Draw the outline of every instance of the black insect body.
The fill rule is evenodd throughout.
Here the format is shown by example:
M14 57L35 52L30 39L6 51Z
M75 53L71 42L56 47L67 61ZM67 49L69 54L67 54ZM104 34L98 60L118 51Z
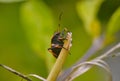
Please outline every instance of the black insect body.
M65 28L64 30L60 32L56 32L53 36L51 40L51 48L48 48L49 52L50 52L54 55L53 56L57 58L58 57L61 50L62 48L66 49L62 46L64 45L64 40L66 40L66 38L68 31L67 32Z

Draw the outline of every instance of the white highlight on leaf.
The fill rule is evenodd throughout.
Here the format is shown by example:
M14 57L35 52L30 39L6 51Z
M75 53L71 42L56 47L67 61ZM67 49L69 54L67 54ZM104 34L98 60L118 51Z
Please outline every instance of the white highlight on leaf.
M31 76L34 77L43 81L48 81L46 79L38 75L34 74L30 74L27 76Z

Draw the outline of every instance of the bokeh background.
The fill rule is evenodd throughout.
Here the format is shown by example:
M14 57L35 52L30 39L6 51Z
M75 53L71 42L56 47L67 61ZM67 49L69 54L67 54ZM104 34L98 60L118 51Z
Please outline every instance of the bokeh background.
M120 0L0 0L0 64L4 64L20 72L25 74L34 73L46 78L48 75L56 59L47 50L50 46L51 37L57 29L58 27L58 23L62 24L61 25L61 30L65 28L65 27L70 31L73 33L73 42L72 40L73 45L70 51L71 55L68 55L68 58L67 58L65 63L63 69L67 69L68 68L76 62L79 58L85 54L87 50L91 47L93 40L103 34L106 36L102 50L104 51L104 47L106 47L114 43L119 42L120 16ZM104 70L100 69L100 68L95 67L89 71L76 79L73 81L107 81L107 75ZM120 70L119 57L113 57L115 58L111 58L107 59L107 60L110 65L113 75L113 77L114 81L119 81L120 79ZM19 81L22 79L21 78L11 73L0 67L0 81ZM59 20L59 15L62 11L63 13L62 18L63 19ZM34 78L33 78L34 81L40 81ZM116 13L115 15L113 14Z

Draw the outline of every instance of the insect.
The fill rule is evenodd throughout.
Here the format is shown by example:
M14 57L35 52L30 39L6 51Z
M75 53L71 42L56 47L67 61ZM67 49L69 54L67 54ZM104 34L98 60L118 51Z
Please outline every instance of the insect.
M48 51L52 53L55 58L57 58L58 57L61 50L63 48L67 50L67 49L63 47L64 43L64 40L66 40L66 37L68 32L66 28L62 31L55 32L55 33L52 38L51 41L51 48L48 48Z
M62 48L66 49L67 50L69 50L65 48L63 47L64 43L64 40L66 40L67 35L69 31L65 28L63 29L65 30L60 31L60 22L58 25L59 28L57 32L55 32L51 40L51 48L48 48L48 51L52 53L55 58L57 58L59 56L59 52L60 53ZM62 12L59 16L59 22L61 20Z

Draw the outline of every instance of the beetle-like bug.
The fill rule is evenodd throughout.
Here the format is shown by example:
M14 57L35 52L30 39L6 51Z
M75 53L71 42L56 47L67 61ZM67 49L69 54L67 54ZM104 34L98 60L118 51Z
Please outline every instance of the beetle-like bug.
M66 28L64 30L60 32L61 31L55 32L55 33L52 38L51 41L51 48L48 48L48 51L52 53L54 57L58 58L56 57L58 57L61 50L63 48L67 50L67 49L63 47L64 43L64 40L66 40L66 38L68 32Z
M68 39L67 38L68 33L70 33L65 27L63 31L60 31L60 22L58 25L59 28L57 32L55 32L51 40L51 48L48 48L48 51L52 53L54 57L58 58L57 57L59 56L59 52L60 53L62 48L67 49L65 50L70 50L63 47L64 43L64 40ZM59 18L59 22L61 19L62 13L60 13ZM70 47L72 45L71 43ZM71 40L72 42L72 37Z

